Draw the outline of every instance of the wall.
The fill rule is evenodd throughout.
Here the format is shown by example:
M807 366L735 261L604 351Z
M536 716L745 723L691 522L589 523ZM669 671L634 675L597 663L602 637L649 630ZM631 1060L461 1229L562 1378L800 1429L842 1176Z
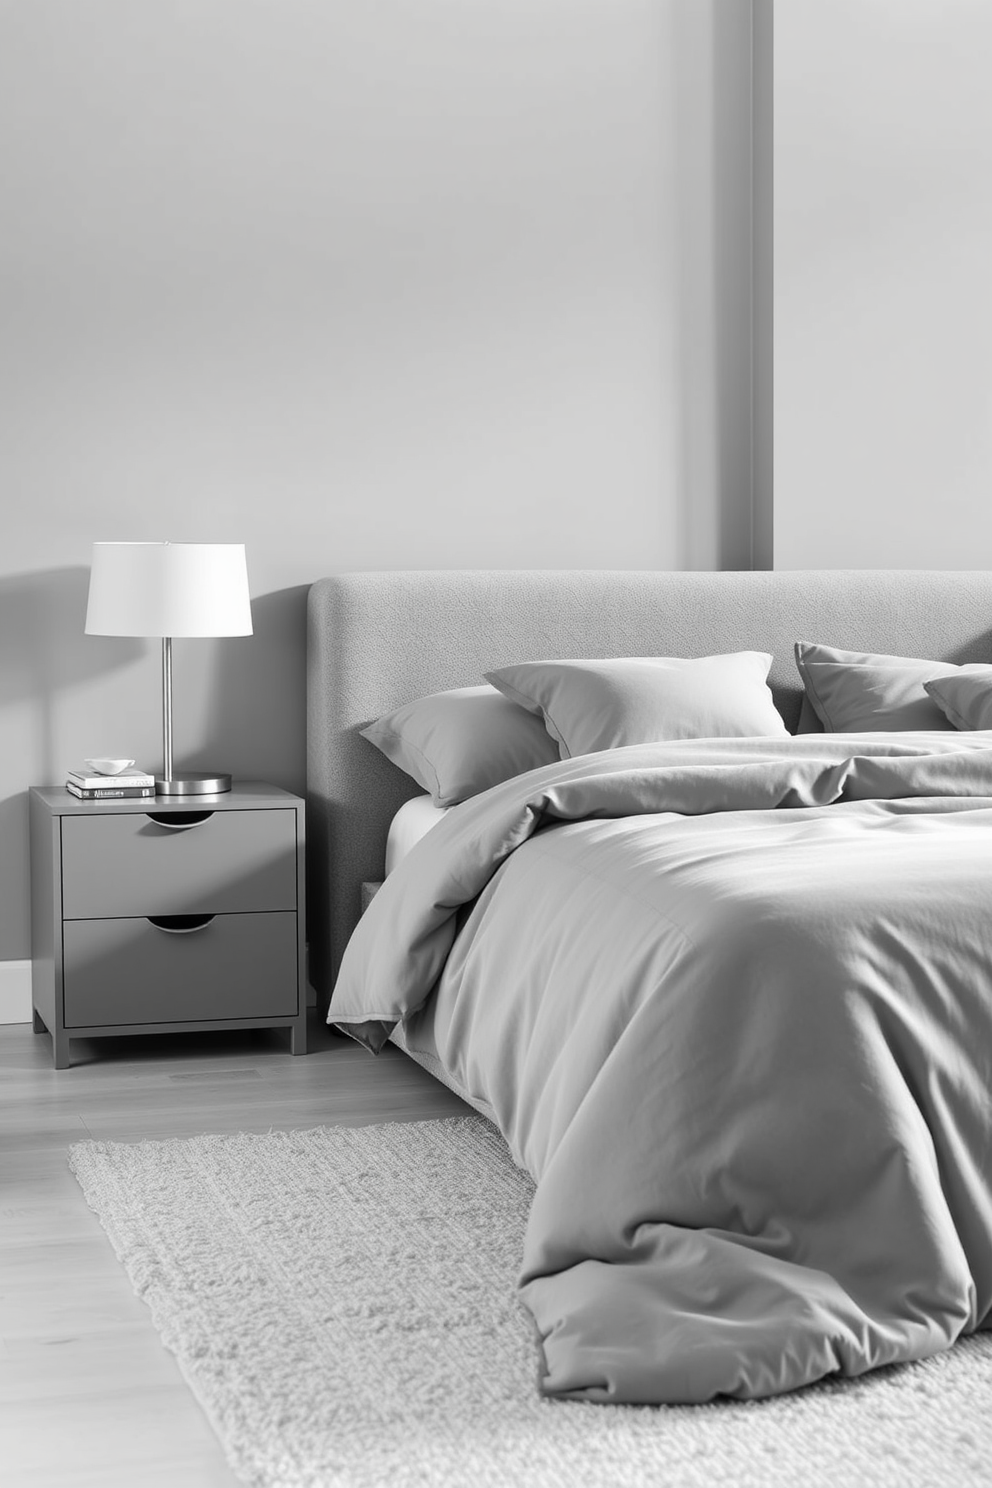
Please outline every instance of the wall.
M0 4L0 318L0 490L5 507L0 573L0 962L28 956L25 791L89 753L131 754L154 767L160 752L157 644L82 636L90 545L94 539L243 540L248 548L256 631L250 639L175 645L176 765L230 768L298 789L304 784L303 605L307 584L332 568L457 566L736 567L750 563L749 0L363 0L3 0Z
M776 7L774 49L774 406L775 566L982 568L992 563L992 88L992 6L981 0L788 0Z
M752 568L766 570L774 567L774 296L774 184L775 162L774 114L774 0L754 0L751 43L752 100L751 119L751 239L752 243L751 348L752 515L751 532Z

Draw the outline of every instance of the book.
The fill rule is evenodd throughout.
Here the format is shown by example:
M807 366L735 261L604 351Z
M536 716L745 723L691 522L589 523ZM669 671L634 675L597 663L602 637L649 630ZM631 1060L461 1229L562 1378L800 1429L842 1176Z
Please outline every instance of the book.
M130 799L154 799L156 794L154 784L134 786L115 786L108 784L90 789L79 786L74 781L68 780L65 789L76 798L83 800Z
M81 769L70 769L67 773L67 781L83 789L130 788L141 786L154 786L154 775L132 768L116 776L100 775Z

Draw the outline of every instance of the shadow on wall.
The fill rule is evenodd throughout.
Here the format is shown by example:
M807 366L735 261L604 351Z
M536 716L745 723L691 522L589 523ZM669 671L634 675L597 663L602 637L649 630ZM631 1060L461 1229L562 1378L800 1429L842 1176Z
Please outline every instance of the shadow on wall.
M17 728L4 726L0 750L6 778L25 785L58 777L55 708L58 695L69 686L77 687L132 663L145 647L142 641L120 640L110 652L84 635L89 568L79 567L38 571L0 578L0 711L20 711L21 742L17 742ZM0 801L0 958L19 959L28 955L28 847L26 789Z
M205 709L201 745L190 751L182 749L177 729L176 768L228 770L241 779L259 779L302 795L306 772L306 602L309 585L301 585L252 598L253 635L214 642L195 642L190 645L211 646L211 683ZM180 687L178 662L173 686Z
M30 955L28 812L26 790L0 800L0 960L23 960Z
M674 14L681 62L672 104L676 151L677 255L680 416L679 566L689 569L746 569L752 567L752 394L753 360L752 295L752 7L726 4L721 0L678 0Z
M84 633L89 574L87 566L20 574L0 579L0 708L27 703L34 709L32 762L37 780L51 780L58 775L53 717L55 698L66 687L83 685L90 680L131 664L144 651L143 641L116 638L112 650L95 644Z

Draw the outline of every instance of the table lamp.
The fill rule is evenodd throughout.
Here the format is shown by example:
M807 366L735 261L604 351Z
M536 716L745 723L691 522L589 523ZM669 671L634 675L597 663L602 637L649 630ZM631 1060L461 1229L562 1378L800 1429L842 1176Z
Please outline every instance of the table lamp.
M144 542L95 542L93 551L85 631L89 634L162 638L163 770L155 781L156 793L169 796L195 796L231 790L231 774L173 772L172 713L172 638L213 637L252 634L252 624L244 544Z

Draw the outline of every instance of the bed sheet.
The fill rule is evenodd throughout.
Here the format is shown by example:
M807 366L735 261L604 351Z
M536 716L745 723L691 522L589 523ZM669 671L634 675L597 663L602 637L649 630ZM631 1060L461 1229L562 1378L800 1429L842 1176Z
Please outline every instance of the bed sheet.
M385 854L385 873L387 877L425 835L442 820L450 808L435 806L429 793L413 797L402 805L392 818L387 835Z

